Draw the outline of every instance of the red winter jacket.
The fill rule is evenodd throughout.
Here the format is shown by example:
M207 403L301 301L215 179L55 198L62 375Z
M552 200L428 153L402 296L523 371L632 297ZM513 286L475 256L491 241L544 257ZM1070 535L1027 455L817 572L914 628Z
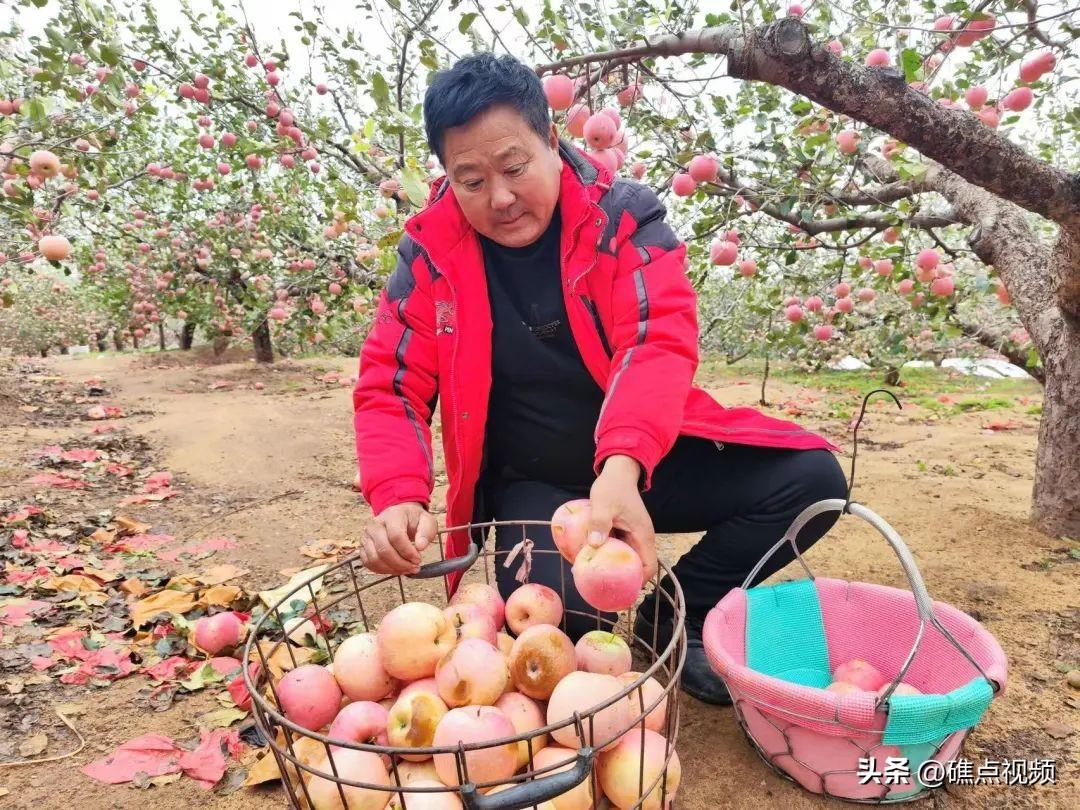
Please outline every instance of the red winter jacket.
M574 147L563 144L560 202L563 293L570 327L587 369L606 393L596 429L596 469L611 454L627 454L642 463L647 490L655 467L681 434L740 444L799 449L837 447L793 423L766 416L749 407L724 408L692 383L698 360L697 298L684 269L685 247L664 220L666 210L649 187L618 177ZM440 401L445 459L448 476L447 526L461 526L473 520L474 492L481 466L491 378L491 318L480 242L461 209L445 177L434 185L428 206L408 220L398 248L398 263L381 295L375 322L361 350L359 379L353 394L356 443L363 494L376 514L401 502L429 503L434 477L430 424L436 401ZM469 546L468 532L456 532L447 543L448 556L460 556Z

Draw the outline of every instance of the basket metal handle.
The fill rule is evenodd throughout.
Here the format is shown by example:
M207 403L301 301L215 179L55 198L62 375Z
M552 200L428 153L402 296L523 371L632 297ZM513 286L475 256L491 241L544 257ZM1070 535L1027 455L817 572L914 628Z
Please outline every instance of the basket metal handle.
M420 567L416 573L406 576L410 579L426 579L444 576L456 571L466 569L472 565L479 556L480 546L474 542L470 542L470 546L465 555L445 559L426 564Z
M881 533L898 557L914 595L920 618L926 621L933 617L933 603L911 551L895 530L882 518L862 504L851 503L848 508L850 513L868 522ZM845 503L844 499L825 499L817 502L805 508L796 518L780 540L770 548L745 579L741 587L747 589L764 566L784 544L790 544L797 559L813 580L813 574L807 566L796 543L797 536L810 520L822 514L835 511L844 511Z
M796 559L812 580L814 576L804 559L796 543L797 535L810 520L822 514L835 511L848 512L871 524L887 541L899 560L913 594L920 621L919 628L913 645L900 670L886 691L878 701L878 706L887 705L888 699L906 674L921 644L927 623L932 624L954 648L959 651L997 693L1001 686L990 678L967 650L938 619L934 611L933 602L910 549L895 530L881 517L864 505L839 499L825 499L806 507L795 519L782 538L773 545L746 577L741 588L746 591L767 562L786 544L790 544Z
M595 759L595 750L591 747L584 747L578 750L575 763L572 768L547 776L543 776L507 789L493 795L481 795L475 784L466 784L461 786L461 796L466 810L523 810L551 800L572 789L590 777Z

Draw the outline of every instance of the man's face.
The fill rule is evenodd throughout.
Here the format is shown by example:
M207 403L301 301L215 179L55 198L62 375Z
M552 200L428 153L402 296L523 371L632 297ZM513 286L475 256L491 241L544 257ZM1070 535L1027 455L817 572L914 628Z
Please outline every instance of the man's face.
M558 141L554 126L546 140L541 138L513 108L498 105L489 108L464 125L447 129L443 141L444 165L456 197L468 221L476 231L499 244L509 247L526 246L539 238L549 225L559 196L562 164L558 154Z

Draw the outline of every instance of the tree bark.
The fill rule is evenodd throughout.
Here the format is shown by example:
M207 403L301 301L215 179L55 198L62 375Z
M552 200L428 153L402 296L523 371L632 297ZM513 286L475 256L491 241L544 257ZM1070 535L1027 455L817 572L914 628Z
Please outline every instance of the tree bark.
M102 353L107 350L106 336L107 332L97 332L95 335L95 342L97 351Z
M270 363L274 362L274 355L269 326L267 319L264 318L252 332L252 337L256 362L264 363Z
M119 328L114 329L112 334L114 347L116 351L122 351L124 347L122 333Z
M166 341L164 323L159 320L157 324L159 343L159 351L166 351Z
M1061 332L1061 345L1045 357L1046 375L1042 418L1040 426L1033 497L1034 501L1033 518L1046 533L1080 539L1080 330L1073 328Z
M48 355L48 349L46 348L42 348L40 349L39 350L41 359L42 358L46 358Z
M196 329L196 324L185 320L180 337L180 349L186 351L192 348L194 338Z
M59 352L61 355L65 355L69 354L69 347L65 345L61 345L60 347L59 345Z

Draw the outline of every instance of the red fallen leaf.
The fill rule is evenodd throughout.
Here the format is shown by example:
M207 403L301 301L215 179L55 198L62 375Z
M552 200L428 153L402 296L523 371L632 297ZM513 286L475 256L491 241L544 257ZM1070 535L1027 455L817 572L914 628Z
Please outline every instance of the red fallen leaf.
M30 661L33 668L37 671L44 671L55 665L58 663L49 657L39 656L36 656L30 659Z
M58 445L48 445L34 452L34 458L52 457L58 460L64 451L62 446Z
M995 420L985 425L984 428L993 431L1004 431L1017 429L1023 427L1022 423L1012 420L1007 421Z
M212 538L202 542L190 544L180 548L159 552L157 555L159 559L170 562L176 562L182 554L195 555L208 551L216 551L230 549L236 546L236 540L222 537L220 538Z
M3 522L8 524L25 521L30 517L35 515L42 514L44 510L38 507L29 505L25 505L18 510L4 516Z
M82 489L87 487L88 483L75 473L63 475L50 473L46 473L34 476L26 481L27 484L34 486L44 486L61 489Z
M107 784L117 784L132 781L140 771L150 777L181 772L180 760L182 752L170 737L157 734L146 734L124 743L104 758L88 764L81 770L85 775Z
M158 502L175 496L179 493L171 490L165 490L160 492L151 494L140 494L127 497L122 500L119 505L124 506L141 504L151 502Z
M147 479L144 485L144 491L149 492L157 492L168 489L171 485L172 475L171 471L159 471L151 474Z
M84 660L79 665L77 669L62 674L60 678L61 683L84 685L91 679L100 680L116 680L129 676L135 669L135 664L130 660L129 653L111 648L104 647L94 651Z
M123 551L130 552L151 551L174 542L176 538L170 535L142 534L136 534L106 546L105 550L110 552Z
M81 557L77 555L68 555L57 559L53 562L58 568L69 569L79 569L87 567L87 562Z
M58 634L47 641L52 650L64 658L81 658L90 652L83 643L83 639L88 638L86 631L70 630Z
M17 585L25 585L33 580L47 578L52 576L53 572L44 566L40 566L32 570L17 569L9 570L6 575L5 580L7 583Z
M240 709L247 710L251 710L251 696L243 677L243 673L239 673L228 683L227 690L235 705ZM248 666L248 671L250 676L253 681L257 678L262 665L258 662L251 662Z
M192 662L182 656L171 656L150 667L143 668L142 672L149 676L152 680L159 681L166 681L178 679L182 674L181 670L185 670L190 666Z
M209 662L214 671L218 674L226 677L238 673L242 666L241 662L237 658L226 656L218 656L210 659Z
M26 548L28 545L29 531L24 529L13 530L12 541L12 546L15 548Z
M239 755L243 747L236 730L215 729L202 732L199 746L193 751L182 753L179 762L184 774L198 781L203 788L209 790L223 778L226 768L226 754Z
M75 462L86 462L95 461L101 458L102 454L99 450L91 448L75 448L63 452L60 457L62 461Z
M10 603L6 605L0 606L0 624L12 626L22 626L31 620L32 616L53 609L52 603L37 600L28 600L20 603Z
M106 433L116 432L119 428L115 425L107 424L109 425L97 425L92 428L90 432L95 435L100 435Z
M42 554L65 554L71 551L72 547L52 539L39 541L31 545L26 546L26 550L33 553Z
M126 477L132 475L134 471L133 468L117 463L111 463L106 466L105 470L107 473L115 475L119 477Z

